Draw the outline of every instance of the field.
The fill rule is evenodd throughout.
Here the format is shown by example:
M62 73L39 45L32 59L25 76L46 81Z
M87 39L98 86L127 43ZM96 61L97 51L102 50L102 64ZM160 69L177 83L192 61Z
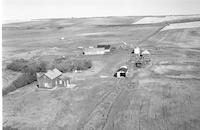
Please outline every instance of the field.
M107 130L200 130L200 27L159 31L167 25L165 24L153 24L137 25L131 24L143 18L144 17L107 17L103 18L58 19L51 19L9 24L3 25L3 82L5 87L17 77L18 73L10 72L4 67L14 59L19 58L29 59L40 58L44 60L50 60L57 56L68 56L76 58L82 58L91 59L93 66L91 69L78 73L64 73L72 78L72 83L76 85L74 88L58 88L54 90L46 90L38 89L35 82L8 94L9 95L3 96L3 127L8 126L22 130L80 130L84 129ZM130 68L130 76L126 78L117 79L113 77L114 72L122 65L125 65L130 58L131 48L138 46L149 50L151 54L151 63L144 68ZM116 50L105 55L87 56L83 56L77 46L87 47L107 43L117 48ZM128 48L123 48L122 40L128 44ZM60 40L61 36L66 39ZM191 21L191 18L185 20Z

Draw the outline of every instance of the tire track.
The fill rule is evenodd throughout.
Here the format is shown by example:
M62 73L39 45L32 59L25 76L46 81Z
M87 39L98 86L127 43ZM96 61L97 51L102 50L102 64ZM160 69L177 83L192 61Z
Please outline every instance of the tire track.
M116 89L115 89L106 95L106 97L98 104L97 105L93 110L89 116L89 119L84 123L80 129L86 130L95 129L100 129L100 130L104 129L105 125L106 124L108 119L113 106L113 103L116 102L117 98L121 95L124 90L125 87L121 85L124 82L123 79L119 79L119 80L120 81L116 80Z

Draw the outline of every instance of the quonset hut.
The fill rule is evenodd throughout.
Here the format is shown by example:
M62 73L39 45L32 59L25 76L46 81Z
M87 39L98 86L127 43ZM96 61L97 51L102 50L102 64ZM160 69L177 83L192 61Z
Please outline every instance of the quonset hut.
M125 66L121 66L114 75L114 77L119 77L117 78L122 77L127 77L128 68Z

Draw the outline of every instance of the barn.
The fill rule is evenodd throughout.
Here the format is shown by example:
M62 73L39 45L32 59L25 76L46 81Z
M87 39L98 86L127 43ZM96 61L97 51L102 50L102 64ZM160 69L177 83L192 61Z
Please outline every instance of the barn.
M97 48L104 48L105 50L105 52L110 52L111 46L112 45L97 45Z
M121 66L123 67L120 67L114 75L114 77L126 77L127 76L128 68L125 66Z
M49 70L45 73L40 72L36 74L37 76L38 87L41 88L45 88L50 89L56 87L68 87L70 83L70 78L66 77L62 77L62 72L61 72L57 69L56 68L52 70Z
M145 62L149 62L151 60L150 56L150 52L148 50L144 50L141 54L143 59L144 59Z
M105 54L105 49L103 48L84 48L83 53L85 55L101 55Z

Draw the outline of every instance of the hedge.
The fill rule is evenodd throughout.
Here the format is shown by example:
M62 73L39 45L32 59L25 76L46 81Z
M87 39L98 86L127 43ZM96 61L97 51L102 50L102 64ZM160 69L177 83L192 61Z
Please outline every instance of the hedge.
M15 90L31 83L37 80L36 75L35 73L24 73L14 81L11 83L11 85L4 89L3 90L3 95L5 95L9 93L10 92L15 91Z
M29 61L22 59L17 59L19 60L14 60L14 61L7 65L7 69L9 69L15 71L22 72L23 74L14 81L11 84L11 85L4 89L3 90L3 95L5 95L15 90L31 83L37 80L36 73L39 72L46 72L47 70L47 65L45 62L41 61ZM90 60L82 59L73 59L61 58L57 58L59 59L55 59L53 63L50 67L50 69L56 68L60 70L62 72L71 72L75 70L86 70L92 67L92 64Z

